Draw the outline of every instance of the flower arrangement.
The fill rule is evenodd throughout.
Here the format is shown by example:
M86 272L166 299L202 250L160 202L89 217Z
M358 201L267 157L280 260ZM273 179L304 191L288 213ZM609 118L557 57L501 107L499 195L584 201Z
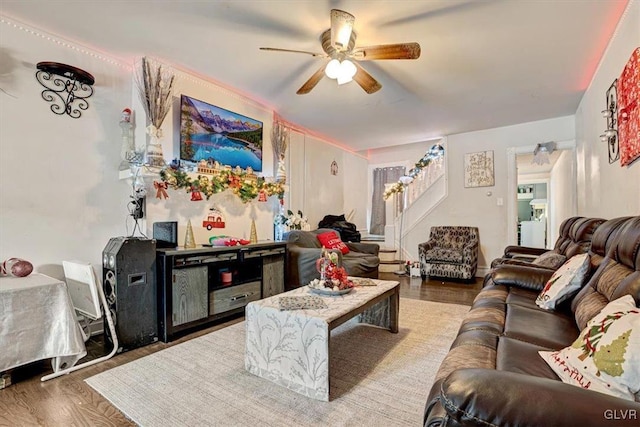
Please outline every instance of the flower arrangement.
M151 125L147 129L147 133L157 138L162 137L162 131L160 128L171 107L172 103L171 96L174 84L175 77L160 65L156 64L144 57L142 59L142 74L136 82L139 90L139 96Z
M160 65L143 57L141 75L137 76L136 82L140 99L150 124L146 129L147 134L151 135L151 141L147 148L147 165L153 167L163 167L165 163L161 145L158 140L162 137L162 131L161 126L172 105L172 91L174 86L175 76Z
M309 228L308 218L299 210L295 214L291 210L287 210L287 215L281 214L277 215L274 219L274 225L283 225L287 226L291 230L301 230Z
M309 287L318 289L327 288L335 291L349 289L355 286L354 282L350 280L344 267L340 267L337 265L338 259L338 254L334 252L328 252L323 247L322 257L317 260L316 267L321 274L320 279L315 279L310 282Z

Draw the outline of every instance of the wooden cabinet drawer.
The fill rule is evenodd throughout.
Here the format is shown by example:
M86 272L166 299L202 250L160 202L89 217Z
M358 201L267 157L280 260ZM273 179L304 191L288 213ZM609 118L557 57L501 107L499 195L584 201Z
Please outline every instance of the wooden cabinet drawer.
M207 308L208 279L206 266L183 269L175 269L173 272L172 295L172 316L173 326L177 326L194 321L208 317Z
M209 314L214 315L238 308L243 307L248 303L254 301L259 300L261 296L261 281L255 281L227 288L217 290L209 294Z

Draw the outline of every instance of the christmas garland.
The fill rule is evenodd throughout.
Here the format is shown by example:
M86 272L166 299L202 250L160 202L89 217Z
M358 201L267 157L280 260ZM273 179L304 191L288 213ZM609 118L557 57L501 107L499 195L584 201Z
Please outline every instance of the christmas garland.
M192 178L185 172L181 170L169 167L160 171L160 178L169 187L176 189L185 189L189 193L203 193L208 200L213 195L230 189L245 203L255 199L262 193L266 196L271 196L276 195L279 199L283 199L285 191L283 182L268 182L263 178L250 174L245 171L237 172L233 170L222 170L216 174L212 175L203 175L199 174L196 178ZM192 200L196 200L192 196Z
M422 169L426 167L434 160L439 159L444 156L444 148L439 144L434 144L427 152L414 166L407 175L414 178L420 173ZM403 193L405 186L400 180L383 192L383 199L386 200L392 195L396 193Z

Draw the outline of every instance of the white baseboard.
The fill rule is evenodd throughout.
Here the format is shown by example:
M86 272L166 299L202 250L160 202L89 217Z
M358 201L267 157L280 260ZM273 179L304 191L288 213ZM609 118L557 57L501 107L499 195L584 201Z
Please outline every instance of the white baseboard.
M485 277L486 275L491 269L489 266L478 266L477 271L475 276L478 277Z

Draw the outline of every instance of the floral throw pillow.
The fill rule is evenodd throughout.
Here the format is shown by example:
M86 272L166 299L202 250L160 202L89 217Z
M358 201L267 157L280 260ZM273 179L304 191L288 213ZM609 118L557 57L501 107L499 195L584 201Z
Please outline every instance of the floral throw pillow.
M555 270L564 264L567 258L563 255L552 251L549 251L542 254L532 261L532 264L543 267L548 268Z
M322 246L328 249L338 249L344 254L349 253L349 249L341 239L337 232L333 231L327 232L318 234L317 237L320 242Z
M560 378L563 382L629 400L635 400L635 395L640 392L640 353L636 350L640 348L640 310L635 305L632 295L626 295L610 303L588 323L574 343L570 346L558 351L540 351L539 354Z
M589 256L585 253L573 257L568 260L557 270L553 274L535 301L539 307L549 310L555 309L558 304L573 296L583 285L590 267Z

